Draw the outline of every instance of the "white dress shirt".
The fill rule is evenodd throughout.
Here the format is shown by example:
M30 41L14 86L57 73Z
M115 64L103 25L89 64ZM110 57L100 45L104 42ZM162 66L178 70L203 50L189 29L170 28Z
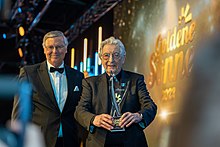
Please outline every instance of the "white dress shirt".
M55 67L52 65L47 61L48 68L48 72L50 77L51 84L54 92L55 97L61 113L63 109L67 98L68 90L66 75L65 69L64 67L64 63L63 62L59 68L63 68L64 68L64 71L63 73L59 73L58 71L52 72L50 72L50 67ZM62 124L60 124L60 128L58 137L62 137Z

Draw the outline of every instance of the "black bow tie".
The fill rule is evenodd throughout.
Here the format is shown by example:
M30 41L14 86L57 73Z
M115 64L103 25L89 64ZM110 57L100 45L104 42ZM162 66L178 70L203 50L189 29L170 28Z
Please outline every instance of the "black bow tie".
M58 71L59 73L63 73L64 69L65 68L58 68L50 67L50 72L53 72Z

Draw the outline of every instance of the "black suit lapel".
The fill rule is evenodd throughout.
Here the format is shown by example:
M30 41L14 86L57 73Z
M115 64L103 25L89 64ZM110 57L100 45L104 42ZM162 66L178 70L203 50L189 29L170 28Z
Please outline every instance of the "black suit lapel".
M106 74L102 74L97 82L98 82L98 90L97 88L98 92L98 98L101 102L104 113L109 113L108 110L108 109L110 106L108 98L108 85L107 81L108 83L106 76Z
M49 75L47 70L46 61L41 64L39 69L38 70L38 74L41 80L42 84L43 84L46 91L47 92L52 103L59 109L57 102L56 102L52 86L51 84Z
M122 113L122 109L125 102L128 96L129 90L130 92L130 85L131 85L130 81L131 83L129 75L123 70L122 71L121 75L122 73L121 78L121 86L124 85L126 90L125 89L126 94L125 92L124 97L120 105L120 109Z
M73 94L74 90L74 88L73 90L75 84L73 83L78 83L78 79L77 81L78 78L76 78L76 75L71 76L71 74L75 74L72 72L71 72L68 66L65 66L65 69L67 81L68 92L65 104L63 110L64 112L68 107L69 109L69 105L73 103L70 101L76 99L74 98L76 97L72 98L69 96L74 96Z

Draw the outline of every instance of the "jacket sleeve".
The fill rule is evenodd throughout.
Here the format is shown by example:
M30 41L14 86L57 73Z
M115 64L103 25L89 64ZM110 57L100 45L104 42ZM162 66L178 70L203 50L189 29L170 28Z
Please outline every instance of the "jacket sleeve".
M152 100L146 87L146 85L144 81L144 77L142 74L139 79L138 77L137 85L137 89L140 105L141 103L141 110L138 112L141 113L143 116L143 120L141 121L145 124L143 125L144 124L139 124L142 128L146 128L154 119L156 115L157 111L157 107L153 100Z
M17 93L14 97L13 107L11 117L12 120L16 120L16 119L20 118L19 113L19 105L20 99L19 101L19 96ZM21 68L20 71L18 79L19 82L21 82L25 80L27 80L27 78L26 73L24 68Z
M83 79L82 84L82 94L79 102L77 108L76 106L76 110L74 114L76 120L85 128L89 131L91 130L91 120L94 118L95 114L91 113L92 105L92 91L91 87L88 82L87 79Z

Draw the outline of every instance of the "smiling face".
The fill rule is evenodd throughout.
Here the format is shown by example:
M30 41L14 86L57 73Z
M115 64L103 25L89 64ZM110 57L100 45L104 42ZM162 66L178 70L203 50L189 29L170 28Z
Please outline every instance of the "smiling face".
M46 57L46 58L50 64L51 64L55 67L59 67L62 63L65 57L65 55L67 52L67 47L64 42L64 40L62 36L58 36L60 37L48 38L45 42L44 49L44 53Z
M123 65L125 61L125 55L121 55L120 50L116 45L111 44L107 44L103 47L102 52L101 59L103 67L105 68L107 74L110 75L111 73L111 71L116 75L120 72Z

